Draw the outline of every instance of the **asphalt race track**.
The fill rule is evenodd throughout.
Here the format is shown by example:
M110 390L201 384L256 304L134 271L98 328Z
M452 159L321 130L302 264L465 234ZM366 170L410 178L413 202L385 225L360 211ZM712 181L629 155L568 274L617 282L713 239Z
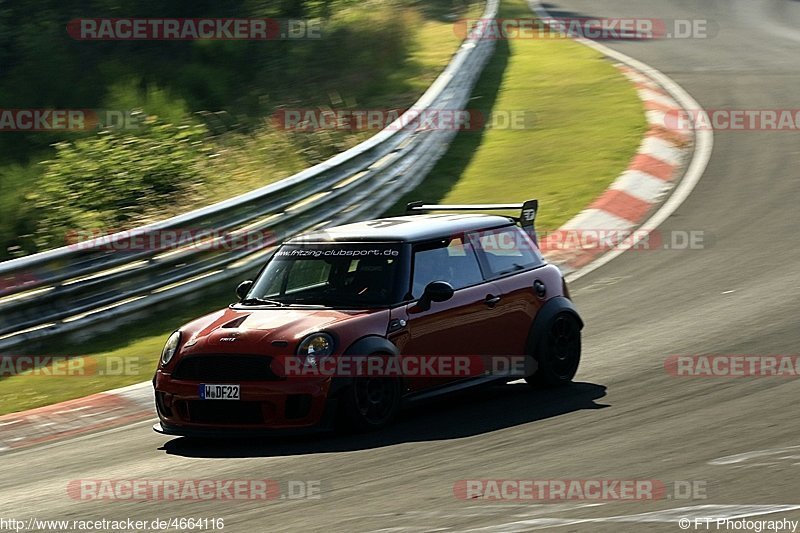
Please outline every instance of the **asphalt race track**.
M0 484L0 516L45 519L143 519L186 517L224 518L226 531L527 531L546 527L562 531L680 531L677 518L719 516L800 520L800 428L798 424L799 380L787 378L690 378L669 376L663 365L671 354L796 354L800 352L800 209L800 131L717 131L710 166L688 200L659 228L663 231L704 231L705 249L630 251L572 284L573 296L585 319L584 359L575 385L565 390L530 392L525 385L513 384L442 401L412 411L389 430L369 436L327 436L247 444L204 445L154 434L147 422L4 455ZM714 38L604 43L664 72L687 90L705 109L800 109L800 2L793 0L561 0L545 5L554 16L710 19L720 28ZM465 501L454 497L453 487L459 479L647 479L702 482L707 499L552 503ZM87 479L260 479L321 481L320 499L260 501L79 501L66 494L70 480Z

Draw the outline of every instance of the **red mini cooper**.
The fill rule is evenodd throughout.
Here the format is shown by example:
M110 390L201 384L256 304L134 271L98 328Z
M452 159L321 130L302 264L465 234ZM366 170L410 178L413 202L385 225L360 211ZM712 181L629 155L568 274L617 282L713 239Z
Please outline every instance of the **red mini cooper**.
M244 281L237 287L238 302L183 326L169 337L153 381L159 420L153 429L168 435L213 436L327 428L338 422L358 430L378 429L389 423L405 403L489 382L525 379L533 385L552 386L571 382L580 363L582 320L573 305L560 269L545 262L537 246L533 225L538 204L532 199L523 204L445 205L409 204L410 215L349 224L295 237L281 244L253 281ZM520 218L452 211L482 211L521 208ZM437 210L451 212L446 214L417 214Z

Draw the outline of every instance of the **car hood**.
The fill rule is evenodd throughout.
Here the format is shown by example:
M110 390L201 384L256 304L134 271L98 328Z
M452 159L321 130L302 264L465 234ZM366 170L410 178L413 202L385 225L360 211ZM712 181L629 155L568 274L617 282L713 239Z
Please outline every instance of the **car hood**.
M183 327L184 339L183 346L190 351L225 347L243 349L249 346L263 345L264 341L285 341L292 344L311 333L332 327L335 324L358 316L387 311L375 310L361 310L355 311L345 310L297 308L240 309L228 308L197 320Z

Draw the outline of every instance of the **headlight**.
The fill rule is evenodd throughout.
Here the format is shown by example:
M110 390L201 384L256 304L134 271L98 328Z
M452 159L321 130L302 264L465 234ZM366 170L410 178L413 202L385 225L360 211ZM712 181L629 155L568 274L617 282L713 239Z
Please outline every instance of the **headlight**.
M162 351L161 359L162 365L167 365L173 357L177 351L180 341L181 335L178 330L170 335Z
M332 337L325 333L314 333L305 338L298 346L297 354L305 357L306 362L310 364L315 365L320 358L326 357L332 355L334 351L334 341Z

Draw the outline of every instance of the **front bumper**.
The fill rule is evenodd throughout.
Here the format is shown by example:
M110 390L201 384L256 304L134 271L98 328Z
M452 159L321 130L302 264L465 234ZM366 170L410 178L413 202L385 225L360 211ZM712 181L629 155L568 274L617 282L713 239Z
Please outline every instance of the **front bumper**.
M162 421L155 423L152 428L157 433L164 435L208 439L241 439L263 437L276 437L310 435L333 430L335 425L335 418L337 401L333 399L328 401L325 413L319 424L311 426L291 428L251 428L229 427L206 427L173 425Z
M336 411L336 400L329 398L331 380L323 378L311 379L287 379L276 381L243 381L239 383L241 391L239 400L202 400L198 391L202 382L177 380L159 370L154 377L155 401L160 421L154 428L157 432L170 435L199 436L203 437L264 434L269 435L323 430L332 427Z

